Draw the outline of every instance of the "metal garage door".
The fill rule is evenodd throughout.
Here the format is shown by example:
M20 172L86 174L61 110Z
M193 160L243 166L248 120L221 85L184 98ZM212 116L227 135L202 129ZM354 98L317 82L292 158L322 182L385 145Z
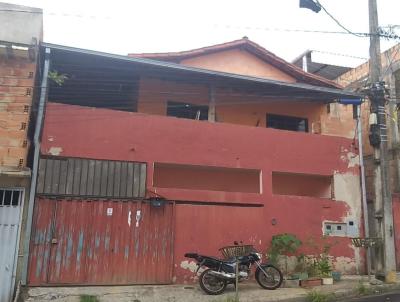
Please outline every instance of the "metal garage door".
M15 282L15 274L18 250L18 242L20 227L21 213L23 205L23 189L18 188L14 189L4 188L0 188L0 301L4 301L6 302L11 301Z
M31 285L50 284L164 284L171 283L173 254L173 228L172 224L173 210L173 205L169 204L159 207L153 207L148 203L132 201L114 200L93 200L81 199L61 200L40 198L36 201L34 217L34 226L31 240L29 281Z

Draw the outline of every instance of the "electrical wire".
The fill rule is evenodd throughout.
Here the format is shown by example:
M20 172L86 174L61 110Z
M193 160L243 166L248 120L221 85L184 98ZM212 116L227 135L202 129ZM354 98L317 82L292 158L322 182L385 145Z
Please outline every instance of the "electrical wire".
M360 37L368 37L371 35L367 33L357 33L353 32L344 26L329 12L328 11L320 2L321 1L315 0L316 2L324 11L337 25L343 29L348 33L355 36Z
M310 50L311 52L315 52L327 54L338 56L353 58L363 60L368 60L368 58L362 57L351 55L339 53L326 51L316 50Z

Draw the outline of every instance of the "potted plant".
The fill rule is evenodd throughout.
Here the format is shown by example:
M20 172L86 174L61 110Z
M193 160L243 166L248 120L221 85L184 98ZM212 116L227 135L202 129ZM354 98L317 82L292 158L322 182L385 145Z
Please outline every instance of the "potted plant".
M322 284L325 285L332 285L333 283L332 270L328 257L325 255L318 260L318 267L320 274L322 278Z
M308 277L300 281L300 286L305 287L318 286L322 284L322 280L319 273L318 266L317 258L308 256L309 257L305 257L305 262L306 272Z
M333 281L340 281L341 279L341 272L337 271L332 271L332 275Z
M326 243L324 245L322 254L320 254L317 260L317 264L318 270L322 279L322 284L325 285L333 285L332 268L329 257L329 253L331 246L330 244Z

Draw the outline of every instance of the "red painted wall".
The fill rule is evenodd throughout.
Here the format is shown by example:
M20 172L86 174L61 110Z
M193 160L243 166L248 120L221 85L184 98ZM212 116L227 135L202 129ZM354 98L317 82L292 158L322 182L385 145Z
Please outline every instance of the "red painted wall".
M218 247L231 244L235 239L257 244L258 248L265 251L272 235L284 232L294 233L304 240L311 236L318 241L322 234L322 220L341 221L350 209L345 202L311 197L279 196L272 194L272 171L314 174L331 176L336 172L358 174L358 167L349 167L346 157L347 152L353 150L352 140L343 138L227 124L197 121L68 105L49 103L47 108L41 148L43 154L101 159L139 161L148 163L148 189L156 192L171 200L258 204L264 207L250 208L220 206L176 205L174 261L175 267L174 274L177 282L189 281L193 274L187 269L182 268L185 252L195 251L218 255ZM261 169L262 194L162 188L152 188L153 162L159 162L236 168ZM354 252L348 238L335 237L335 244L330 253L335 256L354 258ZM271 219L276 219L276 225L272 225Z
M400 194L393 194L392 198L393 202L393 217L394 231L395 241L396 261L396 266L399 271L400 267Z

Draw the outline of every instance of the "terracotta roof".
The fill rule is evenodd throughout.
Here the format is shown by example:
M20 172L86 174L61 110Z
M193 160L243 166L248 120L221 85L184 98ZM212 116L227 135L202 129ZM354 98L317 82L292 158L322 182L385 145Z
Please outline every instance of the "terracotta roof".
M288 74L294 77L297 81L310 84L328 87L342 88L342 86L332 81L317 75L305 72L300 68L291 63L288 62L254 42L245 37L238 40L191 50L178 52L156 53L131 53L127 55L131 57L144 58L179 63L181 60L204 55L237 48L244 49L268 63Z

